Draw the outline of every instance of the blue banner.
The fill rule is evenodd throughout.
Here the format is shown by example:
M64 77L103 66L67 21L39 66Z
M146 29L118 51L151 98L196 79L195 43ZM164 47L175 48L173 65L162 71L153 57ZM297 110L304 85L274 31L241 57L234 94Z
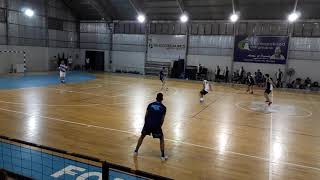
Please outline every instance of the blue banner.
M4 142L0 142L0 169L4 169L11 172L27 177L37 180L102 180L102 168L86 163L73 160L63 157L58 156L54 154L50 154L27 147L17 146L19 145L9 144ZM109 179L116 180L144 180L148 179L124 172L116 170L109 170Z
M281 64L286 64L288 48L289 38L288 36L235 36L234 59L235 62L245 62L258 63Z

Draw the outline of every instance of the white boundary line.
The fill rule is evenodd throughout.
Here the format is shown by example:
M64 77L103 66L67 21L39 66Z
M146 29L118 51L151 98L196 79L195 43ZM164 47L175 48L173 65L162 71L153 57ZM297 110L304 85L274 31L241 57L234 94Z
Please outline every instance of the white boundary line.
M250 112L258 113L263 114L267 114L265 115L274 113L276 114L280 113L282 112L266 112L256 111L248 109L245 108L240 105L241 103L245 103L243 102L239 102L239 103L234 104L237 105L235 106L243 110ZM295 117L309 117L313 115L314 114L310 111L306 109L301 107L302 110L308 113L307 115L288 115L286 116ZM245 102L249 102L250 101L245 101Z
M13 102L0 100L0 103L8 104L21 105L29 105L44 106L60 107L77 107L90 106L94 106L103 105L101 104L63 104L59 105L55 104L48 104L36 103L32 103L28 104L28 103L17 102Z
M272 163L273 153L273 140L272 142L273 134L273 121L272 112L270 115L270 128L269 137L270 135L269 140L269 180L272 180L272 175L273 167ZM273 94L272 97L273 99Z
M0 108L1 111L12 112L12 113L21 114L32 117L36 116L41 118L48 119L61 122L83 126L90 128L95 128L100 129L117 132L121 133L130 134L136 136L140 136L137 134L132 132L110 128L93 125L75 122L61 119L57 118L49 117L38 115L33 115L26 113L8 109L2 108ZM218 148L205 146L186 142L169 139L164 139L167 141L173 142L185 145L211 150L219 152L221 152ZM240 153L231 151L222 151L229 154L241 156L250 158L254 159L258 159L264 161L272 163L270 158L266 158L257 156ZM320 168L309 166L302 165L288 162L285 162L279 161L278 164L283 164L287 165L292 166L319 171L320 171Z

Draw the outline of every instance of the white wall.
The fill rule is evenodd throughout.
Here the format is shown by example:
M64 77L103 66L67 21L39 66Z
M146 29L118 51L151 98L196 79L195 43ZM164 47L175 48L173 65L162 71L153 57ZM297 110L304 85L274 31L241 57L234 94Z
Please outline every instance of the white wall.
M305 79L306 77L310 77L312 81L316 81L320 82L320 60L302 60L293 59L289 60L289 68L291 68L295 69L295 73L296 72L292 79L295 78L300 78Z
M148 38L148 53L147 57L148 61L165 62L170 62L175 61L179 59L185 59L186 54L186 50L187 36L185 35L158 35L151 34Z
M53 57L55 56L58 57L58 53L59 54L61 58L64 53L66 59L67 58L70 56L71 56L73 60L73 64L75 65L80 64L76 62L79 62L80 54L80 53L79 49L75 48L48 48L48 66L50 71L50 65L51 67L56 65L56 62L53 61ZM52 67L51 70L53 70Z
M198 55L188 55L188 60L187 65L193 66L197 66L200 64L209 69L214 71L218 65L222 68L226 67L227 65L230 70L231 66L232 58L228 56L216 56Z
M27 71L32 72L47 71L48 69L48 50L46 47L42 47L22 46L18 46L2 45L0 46L2 50L21 51L25 51L26 53L26 57ZM9 53L5 55L3 54L0 55L1 64L0 73L8 73L10 69L10 65L13 64L15 68L15 64L22 64L23 62L23 54L11 54Z
M124 70L137 71L143 74L144 74L144 65L145 53L143 52L133 52L117 51L113 51L112 54L113 63L112 65L113 71L117 70L118 69Z
M23 46L0 45L1 50L24 51L26 52L26 56L27 72L44 72L49 70L49 66L50 60L51 59L59 53L61 57L64 52L65 56L65 57L72 56L75 62L74 64L79 61L79 55L80 53L79 49L71 48L52 48L44 47L24 46ZM9 53L3 54L4 53L0 54L0 73L9 73L11 64L14 64L14 68L16 64L23 64L23 54L17 54Z

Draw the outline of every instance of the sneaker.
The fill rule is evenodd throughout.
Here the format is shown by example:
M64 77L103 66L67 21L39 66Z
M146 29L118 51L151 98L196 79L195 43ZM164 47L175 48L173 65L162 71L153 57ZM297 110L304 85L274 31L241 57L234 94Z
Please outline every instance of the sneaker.
M204 100L204 98L200 98L200 102L203 102Z
M168 156L161 156L161 160L164 161L168 160Z
M268 105L269 106L273 103L271 102L269 102Z

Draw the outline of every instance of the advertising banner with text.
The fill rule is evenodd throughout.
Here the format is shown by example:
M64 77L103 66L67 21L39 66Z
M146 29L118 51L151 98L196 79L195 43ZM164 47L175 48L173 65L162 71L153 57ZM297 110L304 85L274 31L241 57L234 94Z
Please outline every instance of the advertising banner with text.
M167 62L169 61L181 59L185 59L186 49L186 44L187 40L185 35L149 35L148 42L148 61L154 61Z
M281 64L286 64L287 59L288 55L287 54L288 50L289 36L236 36L235 40L234 55L234 62L245 62L258 63Z

